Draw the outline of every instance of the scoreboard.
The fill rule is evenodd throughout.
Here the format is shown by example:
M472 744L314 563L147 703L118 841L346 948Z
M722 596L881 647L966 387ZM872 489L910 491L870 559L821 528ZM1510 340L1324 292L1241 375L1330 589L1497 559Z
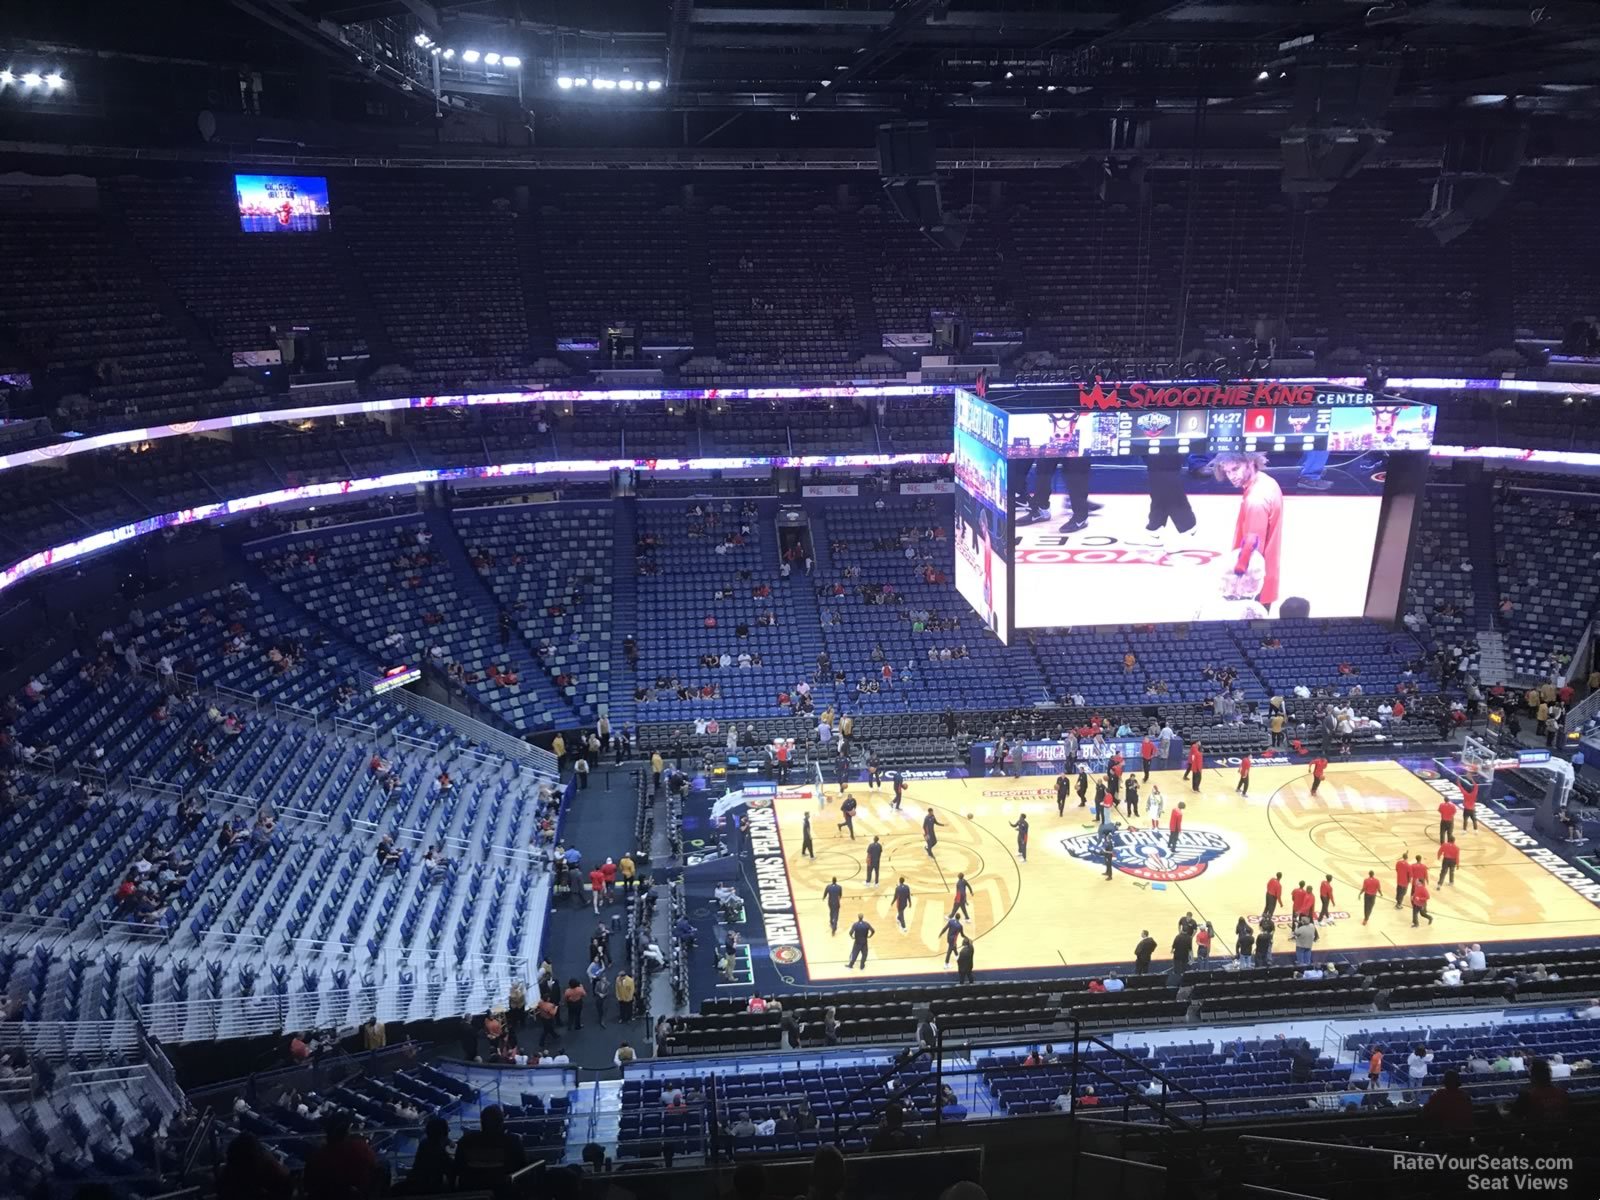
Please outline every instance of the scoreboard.
M1121 458L1227 452L1403 451L1428 449L1432 442L1437 410L1430 405L1377 404L1365 407L1337 407L1140 410L1088 413L1078 410L1010 413L1006 456L1011 459L1090 457Z

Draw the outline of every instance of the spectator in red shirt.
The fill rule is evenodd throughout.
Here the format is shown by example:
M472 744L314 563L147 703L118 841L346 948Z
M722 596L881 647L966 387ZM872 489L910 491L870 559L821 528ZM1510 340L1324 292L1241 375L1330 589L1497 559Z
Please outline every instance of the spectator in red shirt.
M594 911L598 913L605 899L606 879L603 870L597 866L590 871L589 876L593 900Z
M1445 1132L1465 1132L1473 1129L1473 1108L1471 1098L1462 1088L1459 1073L1454 1069L1444 1072L1443 1086L1432 1095L1422 1109L1422 1120L1425 1125Z
M1439 881L1441 887L1454 882L1456 870L1459 863L1459 848L1452 835L1438 847L1437 856L1440 860L1440 868Z
M379 1194L383 1180L383 1171L370 1144L363 1138L352 1135L350 1114L338 1111L324 1122L325 1142L307 1161L303 1177L304 1191L309 1200L350 1200Z
M1142 741L1140 751L1143 773L1143 781L1148 782L1150 771L1150 764L1156 753L1156 743L1147 735Z

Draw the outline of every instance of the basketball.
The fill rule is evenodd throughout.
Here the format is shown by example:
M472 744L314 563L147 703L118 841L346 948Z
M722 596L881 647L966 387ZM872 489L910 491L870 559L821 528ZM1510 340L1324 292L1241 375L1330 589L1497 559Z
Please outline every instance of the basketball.
M974 819L974 812L968 812L965 817L970 820Z

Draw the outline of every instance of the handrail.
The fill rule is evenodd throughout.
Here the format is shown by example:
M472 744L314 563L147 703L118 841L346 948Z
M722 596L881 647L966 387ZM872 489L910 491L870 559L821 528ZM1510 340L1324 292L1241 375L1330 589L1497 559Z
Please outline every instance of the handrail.
M334 716L333 721L333 728L335 733L345 737L375 739L378 734L378 728L374 723L358 721L342 716Z
M1168 1093L1179 1093L1199 1107L1199 1127L1203 1129L1207 1123L1208 1109L1206 1100L1176 1083L1162 1072L1135 1058L1095 1035L1082 1033L1082 1021L1075 1013L1072 1018L1073 1032L1073 1048L1071 1086L1071 1112L1076 1115L1079 1107L1078 1082L1080 1065L1088 1066L1098 1079L1110 1082L1109 1077L1092 1065L1083 1061L1080 1047L1086 1042L1110 1052L1132 1067L1161 1082L1164 1088L1157 1104L1151 1103L1151 1099L1140 1090L1136 1098L1166 1121L1169 1114L1167 1099ZM1187 1129L1194 1128L1186 1118L1177 1114L1171 1114L1174 1120Z
M501 731L460 711L421 696L402 687L393 689L384 694L418 715L453 730L469 743L463 750L471 750L471 743L477 743L498 755L552 777L559 777L559 763L552 753ZM379 676L364 674L364 680L369 685L379 682Z
M128 777L128 787L132 790L143 790L176 797L180 797L184 794L184 790L178 786L156 778L152 776L135 775Z
M273 711L276 716L299 720L311 725L315 728L320 728L320 717L318 713L310 709L276 699L273 703Z

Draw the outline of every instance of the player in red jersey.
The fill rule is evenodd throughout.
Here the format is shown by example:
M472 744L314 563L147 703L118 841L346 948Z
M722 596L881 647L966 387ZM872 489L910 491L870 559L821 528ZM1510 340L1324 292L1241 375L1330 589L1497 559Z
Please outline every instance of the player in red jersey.
M1438 807L1439 817L1439 844L1443 845L1453 835L1454 825L1454 819L1458 807L1448 799L1444 799Z
M1427 909L1427 904L1431 894L1425 883L1420 880L1413 884L1411 891L1413 918L1413 927L1418 927L1418 921L1419 917L1427 919L1431 925L1434 919Z
M1318 888L1320 903L1320 907L1317 918L1319 923L1324 923L1330 920L1330 910L1334 899L1333 888L1333 879L1332 875L1326 875Z
M1475 830L1479 827L1476 816L1476 808L1479 792L1479 786L1475 780L1470 780L1460 785L1463 833L1469 825Z
M1363 904L1364 915L1362 922L1364 927L1370 919L1376 901L1381 895L1381 884L1374 871L1369 870L1369 876L1362 882Z
M1237 515L1233 546L1236 555L1231 572L1236 577L1249 572L1252 554L1261 554L1264 564L1262 587L1254 598L1269 610L1279 596L1283 511L1283 498L1280 486L1266 471L1266 455L1258 453L1223 452L1214 457L1209 466L1214 478L1227 482L1241 491L1241 504Z
M1454 882L1456 870L1459 863L1460 850L1452 835L1438 847L1437 856L1440 860L1439 883L1441 887Z
M1401 908L1411 881L1411 865L1406 853L1402 852L1395 865L1396 879L1396 894L1395 907L1397 911Z
M1323 780L1328 766L1328 760L1320 755L1311 762L1312 783L1309 794L1315 795Z

